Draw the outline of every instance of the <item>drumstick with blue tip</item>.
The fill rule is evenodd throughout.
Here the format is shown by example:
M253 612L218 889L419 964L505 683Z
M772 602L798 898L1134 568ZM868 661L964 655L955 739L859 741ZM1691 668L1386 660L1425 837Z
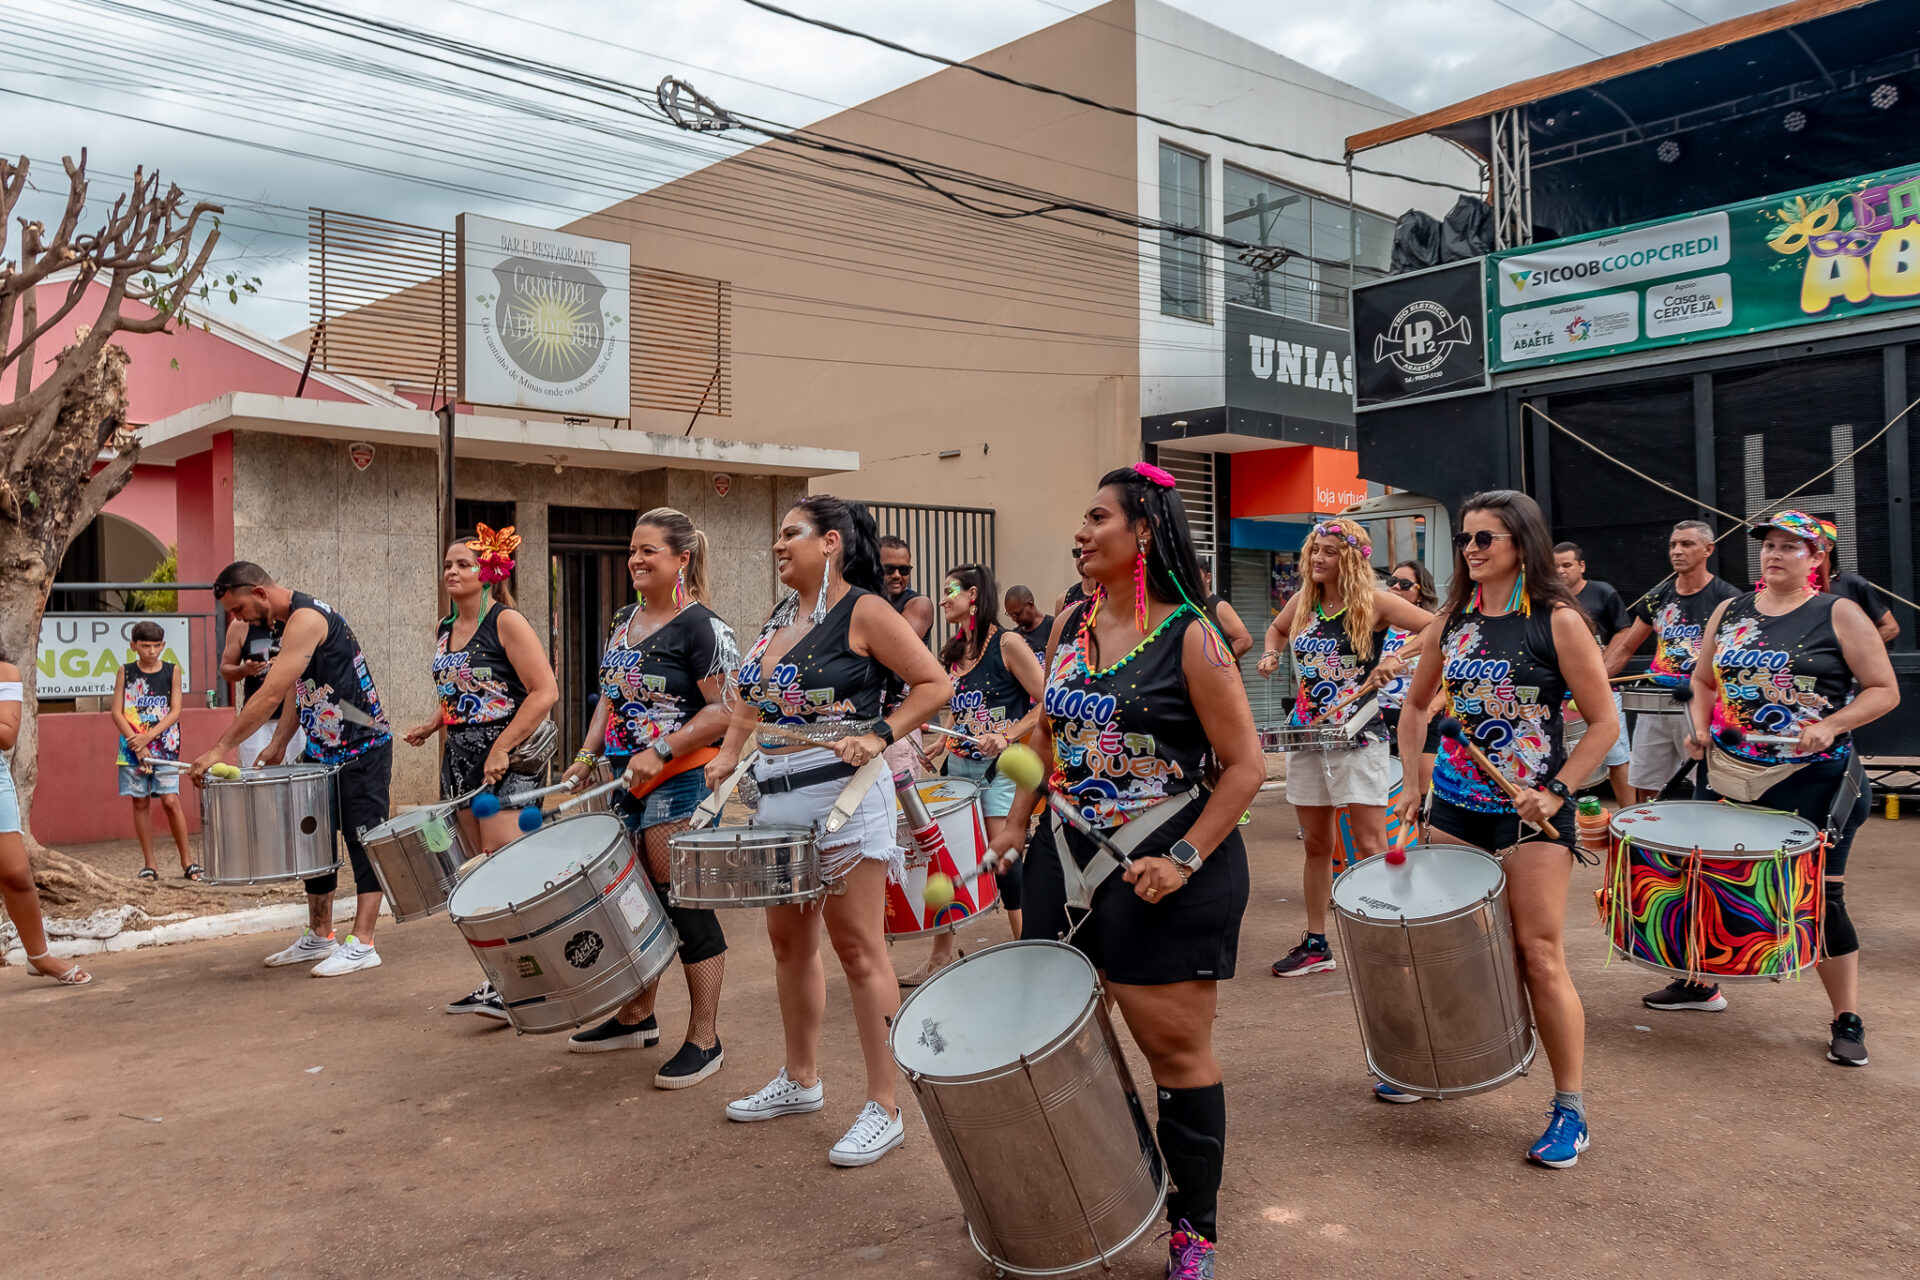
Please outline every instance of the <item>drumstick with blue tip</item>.
M1469 755L1479 769L1505 793L1510 801L1518 801L1523 791L1494 765L1481 748L1468 737L1461 722L1456 717L1446 716L1438 723L1441 736L1461 746ZM1560 833L1549 820L1537 824L1538 828L1551 839L1560 839Z

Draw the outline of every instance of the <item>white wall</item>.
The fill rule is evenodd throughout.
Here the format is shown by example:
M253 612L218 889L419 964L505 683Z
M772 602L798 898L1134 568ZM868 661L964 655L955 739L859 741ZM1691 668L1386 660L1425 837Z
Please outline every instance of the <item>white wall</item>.
M1339 161L1347 136L1409 116L1410 112L1157 0L1136 0L1137 111ZM1146 416L1224 404L1224 269L1220 249L1211 247L1207 323L1159 313L1159 235L1145 233L1141 264L1141 415ZM1225 234L1221 198L1224 162L1342 201L1349 200L1348 175L1343 166L1313 163L1140 120L1137 135L1138 211L1145 218L1159 218L1158 150L1164 140L1208 158L1208 230ZM1361 158L1361 163L1478 189L1478 165L1450 143L1422 137ZM1413 207L1443 217L1459 192L1355 173L1351 200L1391 219Z

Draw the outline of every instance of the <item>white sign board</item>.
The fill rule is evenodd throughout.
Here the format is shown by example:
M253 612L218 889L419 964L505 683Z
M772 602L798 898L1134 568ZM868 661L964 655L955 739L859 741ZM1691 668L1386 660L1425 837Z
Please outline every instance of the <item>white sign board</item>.
M182 672L183 690L190 688L190 625L189 618L138 613L50 614L42 615L37 660L36 699L43 700L112 695L120 666L137 658L129 632L141 621L157 623L163 630L166 647L162 661L173 663Z
M462 213L457 220L458 332L458 395L466 403L594 417L630 417L630 246Z

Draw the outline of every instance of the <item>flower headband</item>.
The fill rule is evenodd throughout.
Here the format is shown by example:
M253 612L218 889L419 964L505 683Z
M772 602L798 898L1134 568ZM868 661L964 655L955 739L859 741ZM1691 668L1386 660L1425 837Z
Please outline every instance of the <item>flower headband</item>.
M1339 538L1358 551L1362 558L1370 560L1372 553L1372 547L1337 522L1329 521L1316 524L1312 531L1314 536L1321 536Z
M1133 465L1132 469L1142 479L1161 488L1174 489L1177 482L1172 474L1152 464L1141 462Z
M476 537L467 541L466 546L479 554L479 577L482 583L490 585L508 578L516 565L512 554L522 542L521 537L515 534L513 526L507 526L497 532L484 524L476 524Z

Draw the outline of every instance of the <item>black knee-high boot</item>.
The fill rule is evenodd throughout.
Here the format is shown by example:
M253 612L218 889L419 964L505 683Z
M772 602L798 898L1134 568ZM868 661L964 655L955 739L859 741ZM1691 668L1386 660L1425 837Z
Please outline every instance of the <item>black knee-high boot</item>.
M1168 1222L1176 1227L1183 1220L1207 1240L1217 1242L1217 1196L1222 1177L1226 1128L1226 1109L1223 1083L1204 1087L1183 1089L1158 1089L1157 1136L1173 1187L1166 1201Z

